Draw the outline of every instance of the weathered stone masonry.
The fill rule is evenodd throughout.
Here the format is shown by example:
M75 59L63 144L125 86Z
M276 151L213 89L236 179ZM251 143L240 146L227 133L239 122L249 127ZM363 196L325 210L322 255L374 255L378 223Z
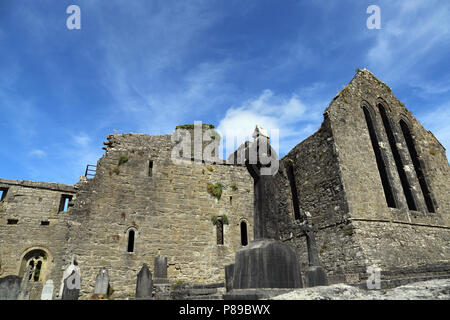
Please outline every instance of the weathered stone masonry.
M7 194L0 203L0 276L9 275L23 275L25 264L39 255L43 263L38 280L31 282L30 299L40 299L42 287L47 279L61 279L62 269L67 263L64 253L67 243L68 212L59 212L61 200L64 195L75 196L78 187L54 183L8 180L0 179L0 188Z
M333 100L325 111L323 124L316 133L298 145L282 159L286 166L292 165L295 173L298 194L301 209L310 212L318 229L317 239L321 260L332 282L344 281L353 282L367 278L366 267L375 263L385 276L415 276L414 267L422 273L427 264L431 273L449 274L450 242L449 216L450 212L450 170L444 148L430 131L426 131L402 103L395 98L390 89L367 70L358 71L353 79ZM386 165L387 181L392 187L395 207L389 207L383 187L382 178L376 162L363 107L370 110L383 161ZM295 220L292 207L284 213L289 216L283 238L296 247L303 263L307 261L305 242ZM428 201L432 203L431 209L414 167L414 155L410 155L407 143L401 128L402 123L407 125L411 133L417 158L429 192ZM395 145L398 154L397 163L404 167L398 169L383 121L380 108L385 110L392 132L391 140ZM405 174L403 178L417 210L410 210L400 175L402 170ZM285 186L286 201L291 201L290 191ZM401 268L410 271L402 273Z
M91 179L82 178L75 186L47 183L0 179L0 189L3 195L0 204L0 277L8 275L22 275L27 264L39 265L31 280L31 299L39 299L43 283L50 278L55 282L54 299L58 293L63 271L76 255L82 276L81 299L89 299L94 291L96 275L102 267L107 267L115 298L134 298L137 274L145 262L152 271L155 256L167 256L169 283L211 284L224 282L224 266L234 262L235 253L242 245L241 224L247 228L247 243L253 240L253 182L244 165L210 164L188 158L178 164L171 160L172 151L176 145L172 135L153 136L132 133L110 135L105 143L105 153L97 163L96 175ZM443 147L431 132L425 130L409 111L397 100L388 87L367 70L361 70L331 102L324 114L324 120L318 131L292 149L280 162L280 168L274 180L276 192L270 196L280 239L295 249L303 271L309 266L305 236L301 225L306 214L310 214L317 230L316 241L321 263L327 273L329 282L358 282L367 278L366 268L374 264L382 268L382 279L450 275L450 168ZM217 139L206 125L201 131L204 139L201 151ZM208 184L220 185L221 195L208 193ZM70 198L68 210L64 211L64 198ZM196 153L191 135L191 152Z

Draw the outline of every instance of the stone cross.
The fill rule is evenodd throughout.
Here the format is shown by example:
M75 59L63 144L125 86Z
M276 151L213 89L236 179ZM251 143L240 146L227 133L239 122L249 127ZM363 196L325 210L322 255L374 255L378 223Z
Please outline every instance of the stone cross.
M320 262L319 255L315 238L315 234L318 228L313 225L311 216L307 211L303 216L303 220L302 229L306 236L308 254L308 258L309 266L305 273L305 281L306 287L323 286L328 284L327 276L325 270L321 267Z
M96 278L96 282L94 292L95 295L99 295L106 296L108 295L109 284L109 280L110 280L108 272L106 268L101 268Z
M47 280L42 290L41 296L41 300L52 300L53 296L54 286L53 280L49 279L51 280Z
M26 270L24 274L24 275L20 289L20 291L17 299L20 300L28 300L29 298L28 286L29 280L34 271L34 268L30 265L29 265Z
M144 264L137 276L136 291L136 298L147 299L151 299L153 289L152 274L149 269L147 265L148 264Z
M261 127L257 126L253 135L254 141L248 145L245 151L245 164L254 181L254 240L265 239L278 239L278 228L277 217L275 213L277 209L272 198L274 191L274 176L278 170L278 158L276 153L270 145L269 138L265 132Z
M304 233L306 237L307 244L308 258L309 266L318 266L320 265L320 261L315 238L315 233L317 232L317 228L313 225L311 217L309 213L304 214L303 223L301 227L301 228Z

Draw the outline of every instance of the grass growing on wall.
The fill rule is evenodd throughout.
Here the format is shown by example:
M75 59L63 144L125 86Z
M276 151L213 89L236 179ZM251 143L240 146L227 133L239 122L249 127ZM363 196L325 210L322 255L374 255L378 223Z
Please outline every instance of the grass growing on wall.
M128 156L120 156L118 162L118 166L119 166L127 162L128 162Z
M214 184L210 183L208 183L207 186L207 192L218 199L219 200L220 200L222 192L222 185L219 183Z

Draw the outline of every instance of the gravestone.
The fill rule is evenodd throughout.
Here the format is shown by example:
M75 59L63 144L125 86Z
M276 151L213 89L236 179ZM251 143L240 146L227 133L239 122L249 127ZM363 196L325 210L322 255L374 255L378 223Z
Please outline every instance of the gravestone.
M41 300L52 300L53 296L54 286L53 280L49 279L51 280L47 280L43 288L41 295Z
M109 284L109 280L110 280L108 272L106 268L101 268L96 278L96 282L94 291L94 295L108 296Z
M9 275L2 278L0 278L0 300L17 300L19 295L21 286L22 278L18 276L14 275Z
M230 264L225 266L225 278L226 292L228 292L232 290L233 282L234 268L234 264Z
M151 299L152 297L153 285L152 278L152 274L147 265L148 264L144 264L137 276L136 291L136 298L141 299Z
M79 266L78 268L78 263L74 256L72 257L72 261L70 265L64 270L63 275L61 281L60 291L58 296L63 300L78 300L79 292L81 288L81 274Z
M71 274L66 278L64 279L63 283L64 285L62 295L62 300L78 300L80 289L79 282L78 278L79 276L76 271L77 270L73 270Z
M156 284L164 284L168 283L167 274L167 257L160 256L156 256L154 260L154 278L153 283Z
M224 299L254 299L267 298L293 289L302 287L300 264L294 251L278 239L277 207L273 198L275 181L273 176L277 173L279 163L275 150L270 146L268 135L261 127L257 126L253 135L254 141L245 148L245 164L247 169L254 181L254 240L236 252L233 276L233 283L232 290L224 295Z

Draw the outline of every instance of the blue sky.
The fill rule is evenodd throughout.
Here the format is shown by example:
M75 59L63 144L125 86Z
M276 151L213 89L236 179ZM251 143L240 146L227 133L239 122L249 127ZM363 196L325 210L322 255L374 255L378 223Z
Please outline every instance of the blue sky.
M194 1L116 0L0 0L0 127L1 131L0 178L46 181L74 184L84 172L86 164L94 164L103 154L102 146L108 134L119 133L170 134L178 124L192 123L197 120L213 124L221 131L232 130L239 134L251 134L255 124L280 129L279 148L281 156L320 127L323 112L337 92L352 79L356 68L367 68L392 88L393 92L450 151L450 2L427 0L377 1L211 0ZM81 30L70 30L66 28L67 8L72 3L81 8ZM367 29L368 5L378 5L381 10L381 29Z

